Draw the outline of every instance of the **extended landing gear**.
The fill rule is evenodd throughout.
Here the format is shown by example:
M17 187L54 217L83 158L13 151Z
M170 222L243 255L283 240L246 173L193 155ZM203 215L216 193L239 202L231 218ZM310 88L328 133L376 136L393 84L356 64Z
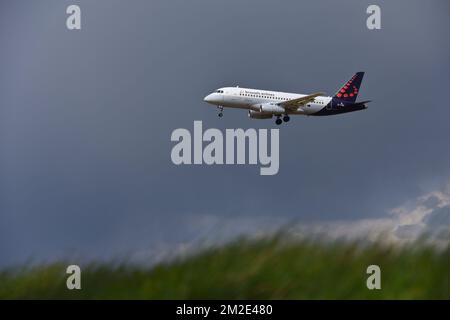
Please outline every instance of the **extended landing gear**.
M217 107L219 111L218 115L219 117L223 117L223 106L219 106Z
M283 121L286 122L287 122L291 119L290 118L288 115L284 115L282 119L281 120L281 115L277 115L277 118L275 122L277 125L281 125Z
M282 121L280 116L277 116L277 118L275 122L277 125L281 125Z

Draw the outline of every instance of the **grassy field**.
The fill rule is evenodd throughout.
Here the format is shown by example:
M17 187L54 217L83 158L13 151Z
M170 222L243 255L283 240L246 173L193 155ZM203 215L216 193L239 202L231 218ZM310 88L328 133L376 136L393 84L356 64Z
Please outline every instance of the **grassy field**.
M126 265L91 264L82 268L82 290L67 291L65 269L68 264L62 263L20 270L7 270L0 272L0 299L22 298L59 299L276 299L450 299L450 249L439 252L423 245L413 245L399 249L395 249L374 244L362 246L355 243L323 243L312 241L288 242L275 237L263 240L239 240L219 248L205 250L188 258L176 260L147 269ZM382 290L368 290L366 286L366 267L372 264L380 265L382 273L381 280Z

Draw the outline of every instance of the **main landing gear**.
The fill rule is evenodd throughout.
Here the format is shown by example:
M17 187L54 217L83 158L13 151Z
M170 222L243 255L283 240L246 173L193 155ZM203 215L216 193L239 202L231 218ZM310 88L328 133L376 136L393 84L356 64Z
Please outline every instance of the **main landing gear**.
M281 116L279 115L277 115L277 118L275 122L277 125L281 125L283 121L286 122L287 122L291 119L290 118L286 113L286 116L285 114L281 120Z
M281 116L277 116L277 118L275 122L277 125L281 125L282 121L280 117Z
M223 117L223 106L219 106L217 107L219 111L218 115L219 117Z

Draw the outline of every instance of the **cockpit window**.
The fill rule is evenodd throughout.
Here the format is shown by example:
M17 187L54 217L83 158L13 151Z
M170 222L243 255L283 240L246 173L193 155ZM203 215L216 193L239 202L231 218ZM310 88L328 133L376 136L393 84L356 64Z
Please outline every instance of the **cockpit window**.
M224 91L222 90L217 90L216 93L224 93Z

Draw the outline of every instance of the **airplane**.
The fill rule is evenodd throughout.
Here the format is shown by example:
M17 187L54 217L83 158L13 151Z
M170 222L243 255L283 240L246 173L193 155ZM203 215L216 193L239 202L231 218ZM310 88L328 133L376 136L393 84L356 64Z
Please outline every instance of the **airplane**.
M364 74L364 72L357 72L331 97L319 92L308 95L237 87L226 87L218 89L204 98L204 102L217 106L219 110L219 117L223 116L223 107L232 108L248 109L248 117L255 119L270 119L276 117L275 123L279 125L290 120L290 115L326 116L345 113L367 109L370 100L356 102L356 100Z

